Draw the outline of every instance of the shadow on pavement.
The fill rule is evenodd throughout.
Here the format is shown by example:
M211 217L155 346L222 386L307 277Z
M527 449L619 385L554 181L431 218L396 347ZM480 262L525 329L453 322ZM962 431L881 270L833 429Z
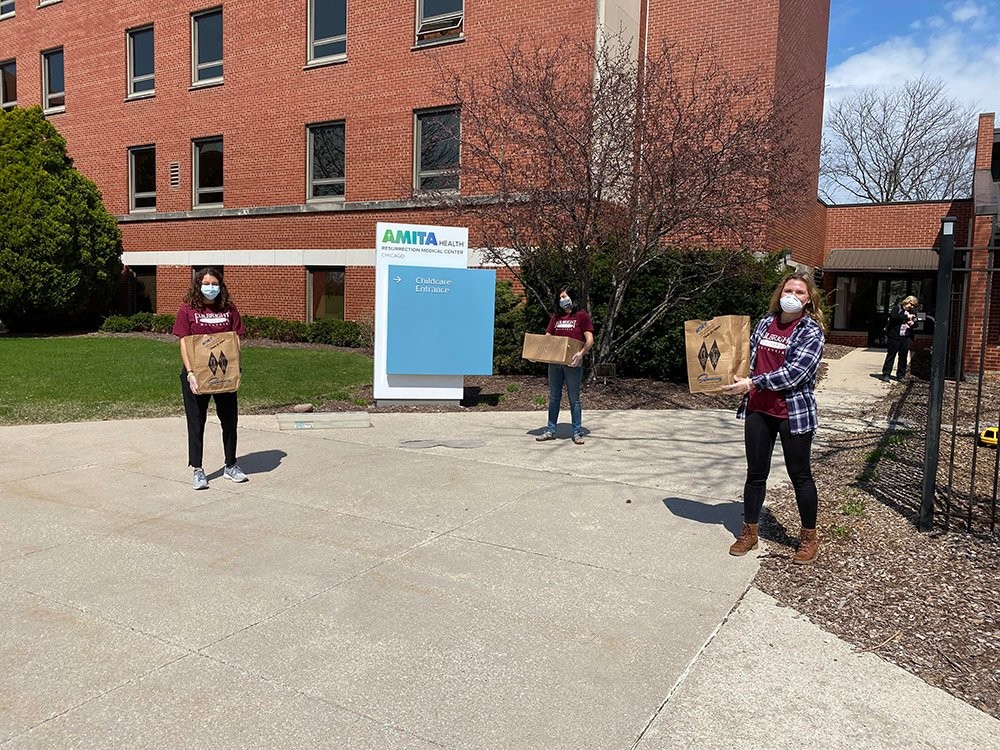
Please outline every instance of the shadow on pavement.
M726 503L715 505L680 497L668 497L663 500L663 504L676 516L706 524L722 525L736 537L742 528L742 505L737 503Z

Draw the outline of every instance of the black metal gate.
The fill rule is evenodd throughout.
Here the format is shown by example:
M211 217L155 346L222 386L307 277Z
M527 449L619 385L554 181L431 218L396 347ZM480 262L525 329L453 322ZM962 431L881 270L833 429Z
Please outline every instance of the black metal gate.
M943 222L934 336L930 370L924 470L919 525L925 531L937 528L997 533L998 483L1000 476L1000 454L997 444L1000 422L1000 279L996 279L996 246L954 248L953 235L949 234L946 218Z

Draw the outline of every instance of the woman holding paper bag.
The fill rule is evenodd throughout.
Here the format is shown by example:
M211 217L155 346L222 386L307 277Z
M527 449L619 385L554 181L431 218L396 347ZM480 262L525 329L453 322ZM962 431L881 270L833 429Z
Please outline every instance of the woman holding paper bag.
M773 292L769 313L758 322L751 336L750 377L737 379L723 390L730 393L745 394L736 416L745 419L745 444L748 470L744 490L744 523L739 537L729 550L732 555L740 556L757 547L759 516L763 505L774 445L779 436L787 470L793 485L801 523L800 542L792 562L807 565L815 560L819 551L816 528L818 504L816 487L811 471L811 445L818 423L815 395L815 380L825 341L823 316L818 304L818 293L811 275L797 272L787 275Z
M556 301L556 311L552 314L545 335L568 336L583 342L582 350L574 354L570 365L558 364L549 364L548 369L549 388L548 421L545 431L535 439L540 442L555 439L558 417L561 405L563 383L565 383L569 403L572 425L572 439L574 444L581 445L585 442L583 437L581 391L583 357L594 344L593 326L590 316L576 304L574 291L569 287L562 287Z
M182 342L180 349L184 368L181 374L181 387L187 422L189 464L193 469L192 487L197 490L209 488L203 465L203 442L209 401L214 398L218 417L221 423L225 461L224 476L235 482L245 482L248 478L236 463L238 406L236 392L207 394L199 393L198 383L186 350ZM180 338L193 335L234 332L238 335L245 335L246 331L237 308L233 303L220 273L215 268L205 268L195 274L176 317L173 333Z

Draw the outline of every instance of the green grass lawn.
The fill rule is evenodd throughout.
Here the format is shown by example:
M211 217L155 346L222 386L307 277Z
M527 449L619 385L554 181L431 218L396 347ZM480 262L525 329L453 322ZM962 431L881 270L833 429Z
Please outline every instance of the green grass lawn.
M133 418L183 414L180 379L181 363L178 344L140 338L79 336L36 338L0 337L0 424L16 424ZM348 397L355 388L372 382L372 362L369 356L330 350L243 347L240 395L241 410L273 407L295 403L320 403Z

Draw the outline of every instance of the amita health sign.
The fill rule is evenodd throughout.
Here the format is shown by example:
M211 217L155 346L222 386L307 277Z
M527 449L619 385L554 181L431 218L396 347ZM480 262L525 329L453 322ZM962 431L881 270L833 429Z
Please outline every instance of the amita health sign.
M468 270L468 229L455 227L378 223L376 243L376 289L374 395L377 400L459 400L463 397L464 374L492 374L495 279L494 270Z

